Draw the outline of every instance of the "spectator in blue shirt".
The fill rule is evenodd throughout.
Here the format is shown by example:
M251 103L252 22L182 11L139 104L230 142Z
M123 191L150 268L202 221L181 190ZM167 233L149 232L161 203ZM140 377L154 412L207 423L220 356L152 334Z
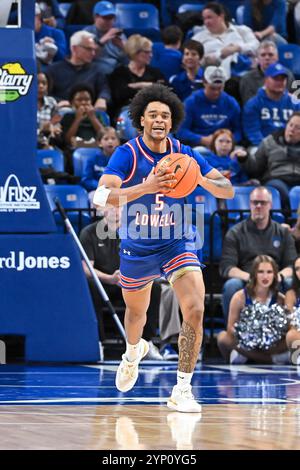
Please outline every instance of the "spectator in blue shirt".
M217 129L224 128L230 129L233 132L236 143L241 140L240 107L236 100L231 96L224 92L224 86L226 79L225 71L222 67L210 66L205 69L204 76L204 89L196 91L189 97L185 101L185 118L177 134L179 139L184 143L194 147L199 146L210 147L213 138L213 134Z
M287 81L288 73L287 69L280 64L276 63L269 66L265 71L264 87L260 88L258 92L254 97L249 99L245 105L243 113L243 127L245 136L252 146L258 146L265 137L277 130L286 126L286 124L293 112L300 109L300 102L290 95L287 90Z
M67 45L65 37L64 32L55 28L51 26L46 25L42 20L42 15L40 6L37 3L35 6L35 42L37 45L37 52L42 48L45 53L44 58L38 56L42 63L47 64L52 62L52 60L57 61L62 59L65 57L67 50Z
M183 45L183 55L182 62L183 70L178 74L171 77L169 82L172 87L181 100L185 100L194 91L203 87L203 74L202 61L204 54L204 47L200 42L189 39Z
M161 35L163 43L158 42L153 44L153 56L151 62L151 66L155 67L160 69L166 80L170 80L170 77L180 72L181 68L182 57L182 53L180 49L183 37L183 33L181 29L176 25L170 25L163 29Z
M288 42L284 39L287 35L286 26L286 0L247 0L244 11L243 20L243 24L249 27L253 30L256 37L259 41L269 39L275 42L277 45L281 44L285 44Z
M106 127L103 131L99 136L99 153L92 158L87 159L84 163L83 168L83 173L81 181L82 186L89 192L93 191L94 192L98 186L99 180L103 173L105 167L107 166L109 159L116 148L120 143L120 141L116 131L113 127ZM90 198L92 201L92 196Z
M232 132L227 129L218 129L213 135L211 146L211 152L207 155L205 157L209 164L218 170L222 174L230 180L233 185L244 183L249 179L245 171L241 167L237 159L240 155L245 156L247 151L241 148L234 149L235 144Z

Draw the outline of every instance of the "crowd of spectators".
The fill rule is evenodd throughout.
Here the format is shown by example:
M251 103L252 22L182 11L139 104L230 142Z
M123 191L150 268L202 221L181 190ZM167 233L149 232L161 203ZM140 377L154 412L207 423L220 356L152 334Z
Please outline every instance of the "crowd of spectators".
M279 270L279 287L284 292L290 285L293 264L296 258L295 240L300 239L300 222L281 225L271 219L272 195L262 184L278 189L285 215L290 215L289 193L292 187L300 185L300 101L297 97L295 76L278 60L280 47L290 42L285 0L245 0L242 25L229 15L225 7L226 2L207 2L201 13L201 23L186 32L177 25L162 26L161 43L156 43L141 32L127 36L119 26L115 4L108 1L74 1L69 18L76 16L82 27L68 38L64 30L64 21L57 0L36 1L35 24L36 55L38 66L38 105L37 126L39 147L59 149L64 153L66 172L73 173L72 158L73 151L80 146L90 145L98 149L98 154L84 163L80 184L89 192L94 191L102 171L114 150L122 141L139 134L129 121L128 104L138 91L155 83L162 83L170 86L185 104L185 118L175 137L200 151L210 163L228 177L234 185L253 185L257 188L251 193L249 204L250 214L249 218L232 227L225 236L219 272L224 280L223 303L224 319L228 318L231 297L249 282L252 263L257 255L266 255L275 260ZM128 134L120 133L120 121L126 122ZM117 280L116 270L108 276ZM245 291L239 295L242 303L245 299ZM225 357L231 354L226 348Z

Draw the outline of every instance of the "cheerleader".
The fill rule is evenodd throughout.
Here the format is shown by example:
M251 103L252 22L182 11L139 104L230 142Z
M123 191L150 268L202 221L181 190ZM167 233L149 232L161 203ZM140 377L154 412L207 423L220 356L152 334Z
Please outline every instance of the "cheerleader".
M223 357L232 364L242 364L249 360L260 363L285 363L288 359L287 347L284 336L284 331L287 327L287 317L284 310L284 296L278 292L278 268L272 257L265 255L259 255L254 259L248 284L245 288L236 292L232 298L230 304L227 331L222 331L218 336L218 346ZM261 324L257 324L258 317Z
M292 287L288 290L286 294L285 303L287 308L291 313L291 318L290 322L291 326L286 336L286 343L288 348L291 353L291 361L295 364L300 365L300 256L298 256L295 261L293 267L293 276Z

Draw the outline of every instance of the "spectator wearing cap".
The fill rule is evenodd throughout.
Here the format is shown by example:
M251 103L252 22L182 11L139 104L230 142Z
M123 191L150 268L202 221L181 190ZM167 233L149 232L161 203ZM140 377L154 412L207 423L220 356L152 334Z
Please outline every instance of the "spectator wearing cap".
M127 64L128 60L124 50L124 45L126 41L126 36L122 34L122 30L114 26L116 18L116 10L114 5L108 1L101 1L96 3L93 10L94 24L86 27L85 30L95 35L97 45L99 49L96 56L95 60L101 67L102 72L107 75L113 72L116 67Z
M110 99L110 90L106 78L98 64L93 62L96 52L96 46L93 35L86 31L78 31L70 37L71 55L70 57L51 65L47 70L47 74L52 81L53 85L52 93L59 102L59 106L70 106L68 99L71 88L80 83L85 83L92 87L96 100L94 108L106 111L107 103Z
M185 99L194 91L203 87L203 74L202 61L204 53L203 45L197 41L191 39L186 41L183 45L182 71L178 74L171 77L169 82L173 89L182 101Z
M42 12L40 6L37 4L35 4L35 39L37 58L44 64L48 64L54 61L62 60L65 56L67 51L67 45L65 37L64 32L54 27L48 25L43 22L42 17Z
M279 63L269 65L264 74L265 78L263 87L259 89L258 93L246 103L243 113L243 124L244 134L250 145L257 146L262 142L263 138L275 131L285 126L290 116L296 111L300 109L300 102L290 95L287 90L287 82L288 72L286 68Z
M264 84L264 74L266 69L272 64L278 62L278 50L276 45L273 41L269 40L264 40L260 45L257 51L257 66L253 69L241 77L239 85L239 89L242 102L244 104L251 98L256 95L258 91ZM288 76L287 83L288 88L291 92L293 91L292 84L295 79L294 75L291 71L287 69Z
M255 155L243 155L239 157L239 162L244 161L243 166L247 173L253 177L258 177L262 183L275 187L280 192L282 207L286 210L290 210L289 199L289 191L292 187L300 184L300 112L298 111L293 113L289 119L285 128L280 129L262 140Z
M185 111L185 119L177 134L179 139L185 143L194 147L199 146L210 147L213 138L213 134L217 129L224 128L231 130L234 136L236 142L240 142L241 138L240 113L240 109L239 105L235 99L224 91L224 86L226 79L225 71L222 67L210 66L205 69L204 76L204 89L196 91L184 101Z

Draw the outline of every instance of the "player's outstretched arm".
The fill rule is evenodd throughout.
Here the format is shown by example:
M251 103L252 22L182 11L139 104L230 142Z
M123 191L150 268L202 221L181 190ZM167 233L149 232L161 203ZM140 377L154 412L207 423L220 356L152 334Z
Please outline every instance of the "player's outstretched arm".
M176 183L175 175L173 173L161 172L156 174L152 171L143 183L126 188L121 188L122 184L122 180L119 176L104 174L100 179L98 187L95 193L93 201L96 207L102 209L107 205L120 206L137 199L147 194L160 193L158 192L173 191L169 188Z
M199 169L200 174L199 179L199 185L208 191L216 197L224 199L232 199L234 196L234 189L230 181L219 172L218 170L214 169L212 170L204 176L201 173L200 168Z

